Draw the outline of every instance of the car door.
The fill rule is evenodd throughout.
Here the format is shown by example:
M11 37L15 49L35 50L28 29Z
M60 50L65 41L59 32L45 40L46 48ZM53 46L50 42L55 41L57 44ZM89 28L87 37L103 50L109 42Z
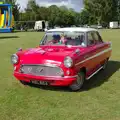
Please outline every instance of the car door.
M91 32L87 32L87 37L86 35L87 40L87 44L86 53L84 56L85 61L86 60L85 66L87 66L87 70L88 72L94 70L94 67L95 69L98 63L97 58L96 60L96 55L98 51L98 47L96 45L96 41L94 37L94 31L89 31Z
M99 64L104 61L106 52L105 51L107 50L108 46L108 44L104 42L103 41L99 33L98 32L94 32L93 35L95 42L96 52L95 59L97 63L98 64Z

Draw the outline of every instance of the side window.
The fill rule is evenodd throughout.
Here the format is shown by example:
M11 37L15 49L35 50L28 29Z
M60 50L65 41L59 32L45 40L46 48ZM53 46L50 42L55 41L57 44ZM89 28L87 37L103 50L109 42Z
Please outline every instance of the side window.
M99 43L103 42L102 41L101 37L100 37L99 33L95 32L94 33L94 39L96 44Z
M93 38L94 34L92 32L88 32L87 35L88 46L94 45L95 44L94 37Z
M45 35L42 39L41 44L44 45L45 45L45 44L47 40L47 35Z

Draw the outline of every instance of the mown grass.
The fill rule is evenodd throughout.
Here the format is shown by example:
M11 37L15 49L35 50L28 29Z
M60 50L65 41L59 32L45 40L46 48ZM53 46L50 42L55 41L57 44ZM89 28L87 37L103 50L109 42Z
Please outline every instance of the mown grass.
M0 91L0 120L119 120L120 118L120 30L100 30L100 31L105 41L112 41L113 52L110 61L106 70L101 72L94 76L91 80L86 82L83 88L83 92L71 92L66 88L56 88L52 87L46 88L40 87L24 86L17 81L13 76L13 68L10 62L10 58L11 54L15 53L19 47L26 48L34 47L38 45L43 34L38 32L21 32L9 34L0 34Z

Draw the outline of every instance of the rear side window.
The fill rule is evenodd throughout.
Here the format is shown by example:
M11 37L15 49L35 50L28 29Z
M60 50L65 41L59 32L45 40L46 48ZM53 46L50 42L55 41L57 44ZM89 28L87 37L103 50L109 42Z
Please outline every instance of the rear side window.
M95 36L93 36L96 44L103 42L102 41L102 40L98 32L94 32L93 35Z
M94 39L94 35L93 32L88 32L87 34L87 38L88 46L94 45L95 43Z

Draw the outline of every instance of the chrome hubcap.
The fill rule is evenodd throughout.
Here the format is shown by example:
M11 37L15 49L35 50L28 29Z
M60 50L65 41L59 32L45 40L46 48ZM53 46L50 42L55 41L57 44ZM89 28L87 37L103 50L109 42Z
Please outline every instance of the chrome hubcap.
M77 83L77 85L81 85L83 80L82 76L80 76L82 75L78 76L76 81Z
M84 73L78 73L77 79L76 80L70 87L71 89L75 91L80 89L82 86L84 82Z
M82 86L83 82L83 76L82 75L78 75L77 79L75 83L73 85L79 88L80 87Z

